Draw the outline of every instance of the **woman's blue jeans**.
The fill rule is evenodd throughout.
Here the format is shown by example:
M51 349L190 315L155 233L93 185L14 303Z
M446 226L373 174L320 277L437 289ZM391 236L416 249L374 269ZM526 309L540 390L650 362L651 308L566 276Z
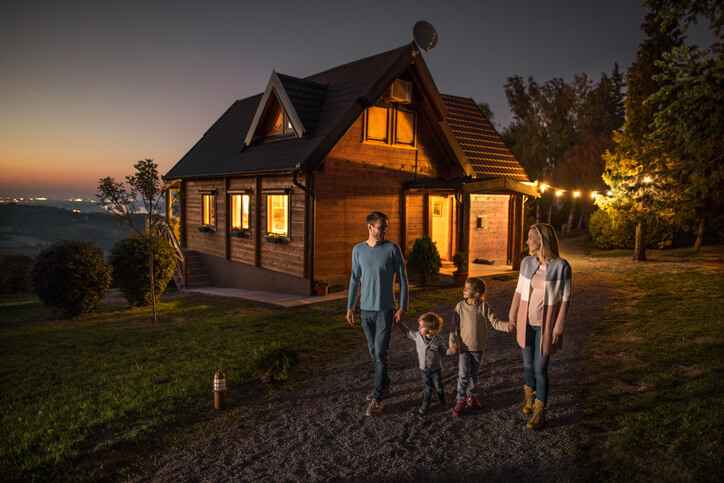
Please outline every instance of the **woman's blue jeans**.
M525 347L521 349L523 357L525 377L527 386L533 388L536 392L536 398L545 404L547 404L549 390L548 371L549 356L541 356L540 351L541 327L527 324L526 331L526 338Z
M385 311L360 311L361 324L367 339L368 347L375 370L374 381L374 398L382 401L384 392L389 386L387 356L387 352L390 342L391 330L395 309Z

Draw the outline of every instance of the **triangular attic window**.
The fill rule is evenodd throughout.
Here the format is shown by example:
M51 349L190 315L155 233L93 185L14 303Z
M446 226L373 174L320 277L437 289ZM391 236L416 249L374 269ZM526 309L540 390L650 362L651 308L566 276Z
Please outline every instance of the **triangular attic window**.
M277 73L273 71L265 91L261 99L248 133L245 140L245 145L249 146L252 142L257 142L268 137L294 134L300 138L305 134L305 129Z

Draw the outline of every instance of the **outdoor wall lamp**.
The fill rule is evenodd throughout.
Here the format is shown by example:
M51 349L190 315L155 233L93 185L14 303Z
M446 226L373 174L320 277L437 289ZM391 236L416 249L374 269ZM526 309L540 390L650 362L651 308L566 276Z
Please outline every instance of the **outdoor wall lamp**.
M220 370L215 373L214 380L213 390L214 396L214 410L220 410L225 409L225 397L226 391L225 374Z

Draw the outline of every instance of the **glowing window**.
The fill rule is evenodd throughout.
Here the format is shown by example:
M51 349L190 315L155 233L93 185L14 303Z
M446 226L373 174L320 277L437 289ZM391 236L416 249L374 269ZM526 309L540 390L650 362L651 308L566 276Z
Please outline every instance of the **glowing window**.
M249 230L249 204L250 196L247 194L233 194L231 197L231 229L238 229Z
M370 140L384 142L388 142L388 125L389 121L388 108L378 107L370 107L367 111L366 139Z
M396 110L395 144L401 144L413 146L415 142L415 114L407 111Z
M285 236L288 236L289 232L289 196L286 194L276 194L272 195L267 195L267 232Z
M271 117L271 120L267 134L268 136L274 135L278 135L285 134L293 132L293 128L291 122L286 114L279 105L276 110Z
M215 226L216 222L216 203L214 194L202 194L202 224L206 226Z

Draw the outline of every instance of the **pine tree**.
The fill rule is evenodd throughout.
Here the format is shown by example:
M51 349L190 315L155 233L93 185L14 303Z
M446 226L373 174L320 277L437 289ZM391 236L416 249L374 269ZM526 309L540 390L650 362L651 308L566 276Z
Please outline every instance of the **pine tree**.
M664 26L657 14L657 5L651 5L651 10L641 27L647 37L640 45L634 62L629 69L626 81L627 89L625 103L626 120L622 132L615 134L616 152L607 151L604 157L606 167L603 178L613 194L609 199L599 198L598 205L605 209L635 211L637 215L634 255L634 260L642 261L646 259L647 211L661 204L666 180L659 175L664 165L664 157L645 156L648 147L647 140L652 130L650 126L654 119L654 114L663 108L659 103L645 101L663 86L655 77L662 70L656 64L656 60L661 60L663 54L673 48L682 44L682 36L677 22L669 22Z

